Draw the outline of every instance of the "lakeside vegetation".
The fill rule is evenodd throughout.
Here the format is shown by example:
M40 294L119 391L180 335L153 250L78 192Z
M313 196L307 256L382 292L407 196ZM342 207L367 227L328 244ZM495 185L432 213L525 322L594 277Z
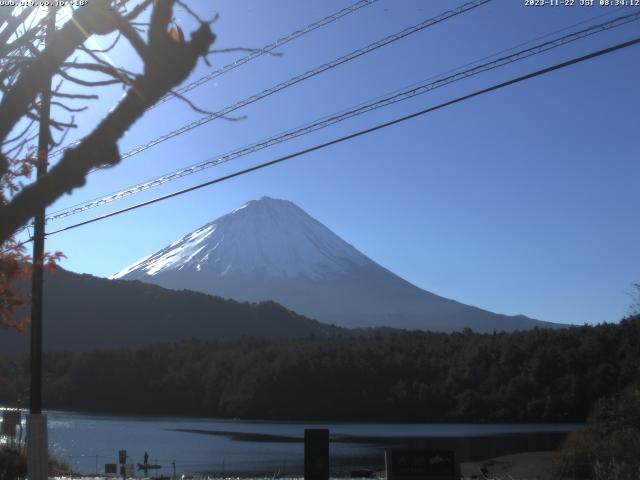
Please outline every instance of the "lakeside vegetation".
M613 324L556 329L540 329L511 333L479 334L468 331L450 334L425 332L377 331L358 337L287 339L263 339L247 338L226 342L189 341L131 349L101 350L79 353L53 353L45 355L45 408L101 412L159 414L282 420L472 421L502 422L583 421L597 400L617 393L640 380L640 315ZM28 384L28 361L26 357L0 358L0 403L14 405Z
M588 419L585 429L570 434L560 449L554 453L551 463L551 470L555 478L591 479L600 480L635 480L640 478L640 464L637 453L640 449L640 387L634 385L627 388L622 392L598 401Z
M27 472L27 458L26 453L23 447L12 447L5 445L0 445L0 480L13 480L21 478L26 478ZM48 462L48 471L50 475L58 476L75 474L67 464L50 455Z

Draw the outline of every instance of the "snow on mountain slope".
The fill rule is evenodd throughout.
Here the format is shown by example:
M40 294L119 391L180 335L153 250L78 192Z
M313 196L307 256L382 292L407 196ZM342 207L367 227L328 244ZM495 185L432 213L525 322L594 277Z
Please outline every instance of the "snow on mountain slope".
M251 202L187 235L163 249L116 274L113 278L140 278L174 270L191 270L221 277L227 275L263 270L274 276L319 278L330 274L346 272L353 265L367 265L370 260L291 202L264 197L259 200Z
M387 326L401 328L453 331L469 327L478 331L511 330L553 325L520 316L507 316L493 313L427 292L411 284L374 262L291 202L264 197L253 201L181 238L165 248L124 269L112 278L147 282L174 289L188 289L243 301L273 300L299 313L321 321L347 327Z

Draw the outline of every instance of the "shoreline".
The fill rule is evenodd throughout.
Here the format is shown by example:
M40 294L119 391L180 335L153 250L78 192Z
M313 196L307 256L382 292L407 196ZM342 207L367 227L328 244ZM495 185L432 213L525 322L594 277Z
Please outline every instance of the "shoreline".
M355 420L333 419L291 419L240 417L216 417L212 416L161 412L154 413L129 411L101 411L90 409L57 408L43 409L43 414L63 414L102 417L129 418L139 420L144 419L148 420L157 419L161 420L198 421L212 421L224 423L288 424L316 424L357 425L367 424L394 425L471 425L484 426L508 424L513 425L549 426L556 425L569 425L576 426L585 424L586 419L564 419L554 420L546 419L512 420L508 419L474 420L462 418L409 420L405 419L359 419ZM8 409L19 409L24 413L28 413L28 406L18 406L8 403L0 403L0 411Z
M217 478L231 477L250 478L282 476L288 478L301 476L303 469L303 430L300 423L210 421L199 418L195 422L153 417L114 417L107 415L84 415L80 412L49 412L51 422L50 437L56 446L56 452L75 471L91 475L85 478L99 478L104 464L113 462L119 449L127 450L133 463L146 450L151 450L153 459L165 467L157 474L171 474L170 464L175 460L179 474L207 475ZM566 425L548 424L537 431L521 432L519 426L494 424L497 428L484 428L477 424L457 424L458 428L426 428L421 424L411 424L407 427L387 428L386 424L371 425L351 423L330 425L332 471L336 478L350 478L353 471L359 469L382 472L384 468L384 449L389 448L411 448L453 451L466 476L471 477L490 461L497 465L528 462L527 471L534 471L541 458L530 458L529 452L551 452L557 449L571 429ZM133 439L124 440L123 432L133 435ZM82 443L92 444L90 450Z
M460 466L461 480L482 479L482 468L484 468L487 476L491 478L508 478L512 480L551 480L551 475L547 470L547 466L554 451L531 451L485 459L480 461L470 462L462 462ZM272 472L267 474L257 474L249 475L237 474L192 476L193 479L242 480L274 479L279 478L289 480L303 480L303 475L284 475L280 477L276 476ZM112 477L97 475L73 475L65 476L48 477L52 480L107 480ZM373 479L385 479L384 470L375 470ZM329 478L337 480L352 478L347 471L345 476L333 476ZM163 478L167 479L172 478L165 475ZM139 480L144 477L134 477ZM157 478L152 476L143 478ZM177 479L182 475L178 474Z

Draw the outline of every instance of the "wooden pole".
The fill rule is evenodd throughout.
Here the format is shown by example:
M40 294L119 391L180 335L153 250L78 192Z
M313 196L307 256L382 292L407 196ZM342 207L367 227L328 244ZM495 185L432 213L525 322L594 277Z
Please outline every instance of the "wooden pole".
M43 272L45 213L44 208L34 217L33 273L32 278L30 347L30 368L31 372L30 395L30 414L27 419L28 424L27 433L27 471L29 480L46 480L48 476L48 441L46 416L42 415L42 344L43 332L42 323L43 301ZM37 160L37 178L39 179L47 173L50 132L51 78L41 93L39 133ZM49 44L51 37L55 30L56 7L49 7L45 38L45 47Z

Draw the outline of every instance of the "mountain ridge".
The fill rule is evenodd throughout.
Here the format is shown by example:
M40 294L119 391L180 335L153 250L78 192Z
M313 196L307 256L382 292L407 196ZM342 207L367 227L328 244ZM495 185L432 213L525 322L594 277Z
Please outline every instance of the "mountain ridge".
M229 340L247 336L274 338L331 337L337 335L349 335L348 331L304 317L274 302L256 304L244 303L187 290L169 290L156 285L133 281L110 280L86 274L80 274L57 268L56 273L45 275L44 302L44 351L82 351L111 348L136 347L150 344L194 339ZM0 334L0 352L7 354L25 353L29 348L29 336L8 330Z

